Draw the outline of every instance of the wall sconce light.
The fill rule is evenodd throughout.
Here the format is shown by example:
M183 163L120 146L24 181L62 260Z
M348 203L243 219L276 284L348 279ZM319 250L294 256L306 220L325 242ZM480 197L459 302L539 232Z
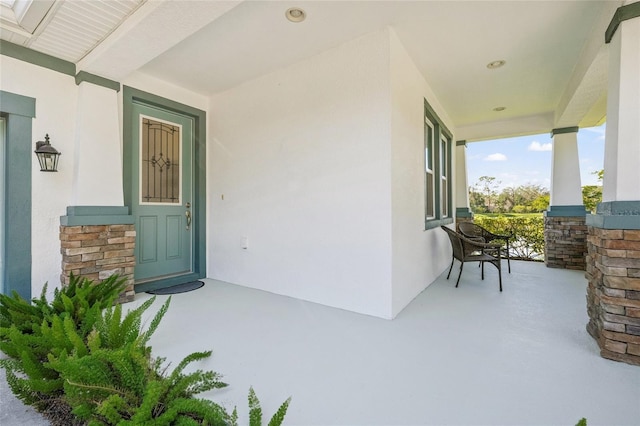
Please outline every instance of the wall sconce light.
M54 147L50 145L49 140L49 136L50 135L46 134L45 141L40 141L36 142L36 150L34 151L37 157L41 167L41 171L50 172L57 172L58 160L61 153L57 151Z

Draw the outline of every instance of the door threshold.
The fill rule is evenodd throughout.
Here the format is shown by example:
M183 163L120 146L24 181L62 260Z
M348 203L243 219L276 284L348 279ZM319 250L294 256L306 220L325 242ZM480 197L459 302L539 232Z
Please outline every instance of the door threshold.
M134 291L137 293L146 292L151 290L155 290L189 282L203 278L199 273L186 271L183 273L166 275L140 280L136 280L134 284Z
M134 285L144 284L150 282L168 279L181 276L186 275L191 273L191 271L184 271L176 273L147 278L136 280L135 281Z

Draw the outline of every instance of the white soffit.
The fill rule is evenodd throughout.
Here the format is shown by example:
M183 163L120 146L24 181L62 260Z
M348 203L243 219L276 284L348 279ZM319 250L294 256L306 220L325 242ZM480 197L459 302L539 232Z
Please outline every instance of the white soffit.
M103 42L77 64L78 69L116 80L121 80L164 52L240 4L242 0L213 0L202 1L150 0L120 26ZM186 88L191 76L185 81L173 83ZM191 69L190 60L184 63L190 65L185 68Z
M72 1L56 2L53 12L45 20L47 25L42 25L42 30L38 29L32 39L26 43L26 47L72 62L77 62L90 52L123 22L130 15L147 0L94 0L90 1Z

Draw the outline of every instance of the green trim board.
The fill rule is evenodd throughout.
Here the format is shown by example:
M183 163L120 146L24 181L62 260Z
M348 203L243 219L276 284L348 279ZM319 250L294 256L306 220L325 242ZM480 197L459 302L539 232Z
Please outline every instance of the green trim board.
M35 111L36 104L34 98L27 97L13 93L0 90L0 108L1 112L32 118L36 117L36 109Z
M632 216L640 216L640 201L610 201L608 202L602 202L598 204L597 209L597 214L609 215Z
M76 85L80 85L83 82L87 82L119 92L121 87L120 83L106 78L83 71L81 71L75 75L75 79Z
M558 206L550 206L547 211L543 212L545 217L583 217L588 213L583 205L562 205Z
M68 75L73 76L77 85L85 81L100 86L114 90L119 92L121 87L120 83L106 78L83 71L76 73L76 64L50 55L27 48L4 40L0 40L0 55L11 57L35 65Z
M640 2L635 2L618 8L615 13L605 33L605 42L606 44L610 43L617 30L619 26L623 21L628 20L635 18L640 17Z
M569 127L553 129L551 132L551 137L552 137L559 134L576 133L580 130L578 126L572 126L574 127Z
M32 120L35 115L36 99L6 92L0 90L0 110L6 121L6 140L4 164L5 178L5 196L3 208L5 212L4 234L5 240L12 244L5 244L3 279L4 286L0 291L5 294L10 294L15 291L27 300L31 300L31 261L32 257L31 234L32 204L31 190L32 174Z
M130 136L133 124L131 119L134 102L139 102L191 117L194 121L194 172L193 177L194 193L200 201L194 207L194 225L198 231L194 233L194 255L193 274L183 275L177 278L161 279L157 281L136 285L136 292L147 291L157 283L159 288L165 287L176 284L179 280L188 278L193 279L204 278L206 274L206 136L206 112L202 110L153 94L127 86L123 86L123 125L124 147L125 152L123 162L123 187L125 206L131 206L132 200L131 175L132 165L131 161L132 155L128 155L127 149L131 146Z
M601 229L624 230L640 230L640 216L606 216L595 214L586 214L586 225Z
M598 204L596 214L590 214L586 215L586 225L602 229L624 229L635 230L640 229L640 201L613 201L609 202L603 202Z
M60 216L60 224L63 226L99 225L134 224L134 217L129 214L129 208L125 206L69 206L67 209L67 216Z
M439 126L441 127L441 131L444 133L451 139L453 133L443 124L443 120L439 117L435 111L430 105L426 99L424 99L424 107L433 120L438 122Z
M467 141L465 140L458 140L460 141L456 141L456 146L465 146L466 148L467 144Z
M425 225L425 231L436 228L438 228L443 225L446 225L454 223L454 219L452 218L445 218L441 219L436 219L427 221Z
M68 216L83 216L116 215L129 215L129 208L125 206L68 206L66 209Z
M473 212L467 207L457 207L456 210L456 217L467 218L473 218Z
M76 76L76 65L71 62L46 54L3 40L0 40L0 54L6 56L10 57L39 66L71 76Z

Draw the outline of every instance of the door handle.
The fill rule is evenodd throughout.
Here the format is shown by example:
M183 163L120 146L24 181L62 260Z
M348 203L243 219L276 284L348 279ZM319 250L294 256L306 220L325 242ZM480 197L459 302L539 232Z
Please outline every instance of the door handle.
M186 217L186 230L188 230L190 229L191 221L191 213L188 209L185 213Z

